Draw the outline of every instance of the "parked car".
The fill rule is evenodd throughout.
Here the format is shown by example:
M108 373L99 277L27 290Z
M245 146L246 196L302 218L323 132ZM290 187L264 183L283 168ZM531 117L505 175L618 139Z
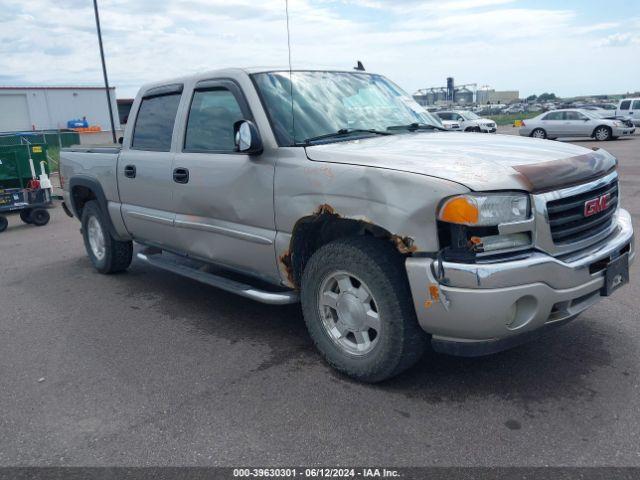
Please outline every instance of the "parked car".
M436 112L436 115L442 120L458 122L462 131L469 132L474 132L495 133L497 129L496 124L493 120L481 117L471 111L466 110L462 111L446 111Z
M463 135L444 131L437 120L385 77L363 72L226 69L144 85L134 101L121 147L75 147L60 152L65 209L79 220L88 257L97 271L106 274L128 269L137 242L139 261L266 304L300 303L311 338L331 366L361 381L374 382L388 378L415 364L429 340L437 351L459 355L484 355L517 345L556 325L570 321L604 295L609 295L628 281L628 268L635 256L631 216L619 206L617 160L605 151L511 136Z
M447 120L440 119L440 121L443 127L448 130L457 131L461 131L462 129L459 121Z
M634 133L634 129L627 126L622 121L605 119L588 110L572 109L562 109L547 112L522 122L519 132L520 136L530 136L536 138L545 138L554 139L560 137L575 137L584 136L594 138L599 141L612 140L624 135L630 135Z
M616 115L631 118L635 126L640 126L640 98L628 98L620 101L616 110Z

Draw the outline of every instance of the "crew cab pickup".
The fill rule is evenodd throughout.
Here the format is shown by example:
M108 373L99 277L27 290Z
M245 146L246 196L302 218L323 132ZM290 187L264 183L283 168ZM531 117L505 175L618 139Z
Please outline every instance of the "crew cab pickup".
M429 343L439 352L470 356L488 354L516 345L553 326L563 324L629 281L629 267L635 255L630 215L620 207L616 158L602 149L592 150L565 143L506 135L482 135L444 131L441 123L386 77L365 72L261 69L226 69L142 86L134 102L121 146L64 148L61 155L65 209L80 220L88 257L101 274L128 269L136 246L138 260L257 301L275 304L301 302L307 328L318 349L333 367L361 381L374 382L389 378L414 364Z

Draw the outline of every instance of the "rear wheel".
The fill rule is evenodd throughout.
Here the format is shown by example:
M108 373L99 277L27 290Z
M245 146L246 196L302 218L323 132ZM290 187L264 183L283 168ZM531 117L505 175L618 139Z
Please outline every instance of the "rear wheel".
M394 376L413 365L422 356L428 335L418 326L402 257L388 241L368 237L355 237L334 241L320 248L310 259L303 273L301 297L305 321L310 334L316 346L331 366L358 380L368 382L378 382Z
M612 135L611 129L609 127L605 126L598 126L594 131L593 137L594 136L596 140L601 141L606 141L610 139L611 139Z
M40 209L35 209L31 212L30 217L30 222L36 226L42 226L47 225L50 219L50 215L46 209L38 208Z
M131 241L119 241L114 239L110 233L104 215L96 201L90 201L85 204L82 214L82 232L86 250L95 268L101 273L106 274L119 272L127 269L132 261L133 246Z
M32 223L31 216L32 210L30 209L20 210L20 217L22 221L26 224L30 224Z
M0 216L0 233L4 232L8 227L8 221L6 217L2 216Z
M532 131L531 136L531 137L535 138L544 139L548 138L545 130L541 128L537 128Z

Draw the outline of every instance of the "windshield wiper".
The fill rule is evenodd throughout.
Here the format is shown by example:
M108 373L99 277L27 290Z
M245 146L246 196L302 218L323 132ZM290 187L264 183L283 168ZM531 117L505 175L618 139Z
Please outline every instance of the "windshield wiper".
M387 131L383 131L372 129L354 129L344 128L334 132L330 133L308 138L304 140L304 144L309 144L312 142L327 139L345 136L357 133L368 133L380 135L392 135L392 133Z
M396 130L405 130L413 132L419 130L439 130L446 131L446 129L442 127L430 124L414 123L403 125L396 125L387 127L387 130L391 131Z

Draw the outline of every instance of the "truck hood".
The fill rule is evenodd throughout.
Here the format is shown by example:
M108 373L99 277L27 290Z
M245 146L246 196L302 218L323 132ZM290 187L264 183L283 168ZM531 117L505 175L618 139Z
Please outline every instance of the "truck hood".
M394 170L440 178L462 184L472 190L496 190L511 189L538 192L551 190L587 181L598 177L615 168L617 160L606 151L599 149L595 151L567 143L507 135L472 134L455 132L416 132L305 147L308 158L313 161L357 165L369 167Z

